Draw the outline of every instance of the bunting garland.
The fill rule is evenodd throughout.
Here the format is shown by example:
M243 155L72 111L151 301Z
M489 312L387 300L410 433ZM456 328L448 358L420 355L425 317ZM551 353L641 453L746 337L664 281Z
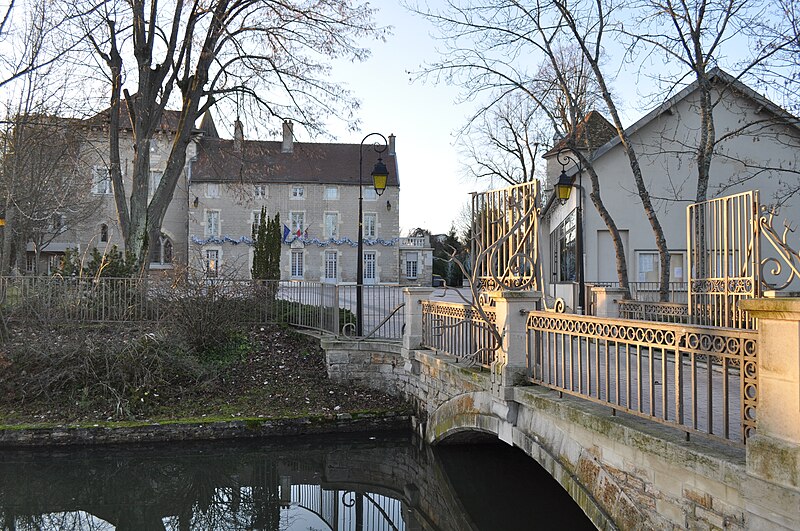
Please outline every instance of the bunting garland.
M299 241L306 245L314 244L320 247L326 247L332 245L349 245L353 247L357 246L358 242L346 237L339 239L332 238L325 240L321 240L317 238L310 238L302 236L291 239L284 238L283 243L290 246L294 241ZM234 245L243 244L252 246L254 242L252 238L244 236L237 239L226 235L222 237L211 236L205 239L201 239L195 236L191 237L192 243L197 245L218 244L222 244L229 243ZM384 239L380 238L374 239L364 239L364 245L370 246L379 245L388 247L397 245L399 238Z

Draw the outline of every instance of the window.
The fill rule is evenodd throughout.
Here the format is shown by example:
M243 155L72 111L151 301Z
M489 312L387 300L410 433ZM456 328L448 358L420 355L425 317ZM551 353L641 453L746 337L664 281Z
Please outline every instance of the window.
M324 200L339 200L339 190L337 186L326 186L324 192Z
M553 261L553 267L552 272L554 281L560 282L576 281L576 275L577 256L576 235L576 212L573 210L550 235Z
M338 230L339 214L336 212L324 212L324 234L325 238L334 238L334 239L338 237Z
M205 269L207 277L217 277L219 272L219 250L213 249L209 249L205 251Z
M637 282L651 282L656 283L660 282L660 258L657 251L637 251ZM684 282L685 280L683 263L684 259L684 252L670 252L670 282Z
M304 255L302 250L291 250L291 277L297 279L303 278L304 272Z
M100 231L100 242L108 242L109 236L108 228L107 224L101 224Z
M296 185L292 187L291 198L295 200L299 200L304 199L304 188L305 187Z
M173 245L169 237L163 234L161 234L159 238L150 249L150 264L167 265L172 263L173 255Z
M418 271L418 253L414 252L406 253L406 259L405 263L406 267L406 279L417 279Z
M219 198L220 196L219 183L207 183L206 188L206 198Z
M378 194L373 186L367 186L363 188L363 192L362 196L364 200L372 201L377 200Z
M252 210L252 226L251 228L253 236L257 235L261 219L261 210Z
M29 273L36 273L36 257L35 253L28 253L26 257L26 271Z
M108 169L102 166L94 166L92 169L92 193L102 195L111 194L113 191L110 173Z
M363 221L363 234L365 238L376 238L377 232L376 228L377 226L377 213L365 213Z
M368 284L375 282L376 276L376 251L365 251L363 258L364 261L363 266L363 274L364 282Z
M60 269L62 259L64 255L60 254L48 254L48 267L47 274L52 274Z
M338 255L337 251L325 251L325 279L332 280L336 280L338 275Z
M305 228L305 212L300 212L294 211L290 213L290 230L292 234L299 237L303 235L303 232Z
M205 237L214 237L219 236L220 230L220 210L206 210L206 216Z
M254 198L259 199L265 199L267 196L267 185L263 184L255 184L254 187Z

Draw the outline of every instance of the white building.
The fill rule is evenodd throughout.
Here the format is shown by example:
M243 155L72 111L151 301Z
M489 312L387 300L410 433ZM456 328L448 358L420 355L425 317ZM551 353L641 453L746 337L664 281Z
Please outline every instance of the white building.
M708 199L755 189L759 190L762 204L780 205L781 216L797 223L800 219L798 192L800 188L800 130L797 119L748 87L720 70L714 70L714 119L716 143L712 163ZM700 125L697 84L694 82L625 130L636 150L644 179L665 234L671 255L670 282L687 282L687 206L694 202L697 179L695 156ZM578 199L582 199L584 277L586 282L617 282L615 255L610 233L590 200L591 182L585 171L580 175L571 163L566 169L568 175L576 175L575 183L583 185L579 193L573 193L565 205L553 201L543 209L542 233L544 237L543 256L545 275L553 295L562 296L570 307L577 292L575 273ZM621 233L630 282L656 282L659 278L659 260L653 233L637 192L627 157L613 128L595 124L591 128L610 139L590 148L592 162L599 178L601 197ZM546 153L548 189L558 181L562 167L556 156L560 145Z

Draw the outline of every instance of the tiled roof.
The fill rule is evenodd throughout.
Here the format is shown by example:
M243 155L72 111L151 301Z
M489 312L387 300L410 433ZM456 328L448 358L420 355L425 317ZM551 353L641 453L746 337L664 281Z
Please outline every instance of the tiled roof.
M164 110L161 119L160 124L157 130L164 132L177 132L181 111L173 110ZM110 123L110 107L85 120L89 125L98 126L103 126ZM126 101L122 100L120 106L120 129L125 130L131 130L132 127Z
M209 182L310 183L335 184L357 184L359 175L359 144L306 143L294 142L292 153L281 153L281 141L244 141L241 151L236 151L233 140L224 140L212 138L203 138L199 140L197 157L192 167L192 182ZM363 145L363 183L371 183L371 175L377 156L371 145ZM399 182L395 157L385 152L381 155L389 171L388 186L398 186Z
M709 78L713 83L717 83L750 99L767 111L774 115L778 121L796 129L800 129L800 120L762 95L752 89L738 79L719 68L714 68L707 73ZM667 112L698 89L699 81L694 81L630 126L624 130L629 137L663 114ZM597 159L621 142L617 134L594 152L593 158Z
M583 121L576 127L575 135L577 147L581 149L587 149L590 154L594 152L601 146L617 135L616 129L603 115L598 112L593 110L587 114ZM541 156L545 158L553 155L567 147L567 140L564 138L555 143L553 147Z

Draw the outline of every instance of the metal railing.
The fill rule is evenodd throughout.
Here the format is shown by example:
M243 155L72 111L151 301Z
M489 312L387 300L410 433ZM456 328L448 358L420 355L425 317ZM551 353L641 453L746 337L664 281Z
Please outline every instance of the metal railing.
M301 327L321 330L334 334L352 334L355 322L357 286L304 281L245 281L218 278L195 281L159 281L147 278L37 277L0 277L0 309L5 317L57 322L160 321L167 316L171 305L180 300L211 304L224 300L230 303L225 307L235 311L235 318L250 323L266 323L279 322ZM402 337L404 314L397 309L403 304L402 287L391 285L364 285L364 333L370 337L398 340Z
M0 307L6 316L10 315L49 321L138 321L159 319L159 305L148 294L147 280L134 278L97 278L19 277L0 277Z
M670 323L679 323L688 324L690 318L687 304L655 302L632 300L622 300L617 302L619 311L619 317L623 319L632 319Z
M428 236L422 237L400 237L400 247L408 247L425 248L430 246L428 240Z
M422 321L423 335L422 342L423 346L455 356L458 361L468 361L488 368L494 360L498 344L494 333L495 323L495 313L487 308L483 310L488 319L488 323L473 306L465 304L423 301L422 306L423 314Z
M755 329L758 322L737 305L740 300L760 297L762 288L760 278L761 257L759 212L760 206L759 191L750 191L693 204L687 207L688 277L690 281L688 303L693 323L718 326Z
M363 324L364 337L401 340L404 324L404 313L397 310L404 302L403 287L392 285L364 285L362 294ZM339 306L350 311L355 316L357 311L357 294L358 286L354 284L350 285L337 285ZM355 327L348 327L344 330L345 334L354 335Z
M629 285L632 299L637 301L650 302L659 302L659 296L660 282L630 282ZM686 304L688 301L688 282L668 282L669 298L669 302L681 304ZM619 287L619 281L611 282L595 281L586 283L590 285L601 287Z
M629 321L535 311L528 316L528 355L534 383L658 422L675 426L687 432L703 433L723 440L744 443L754 430L757 399L757 332L746 330L643 322L634 324Z

